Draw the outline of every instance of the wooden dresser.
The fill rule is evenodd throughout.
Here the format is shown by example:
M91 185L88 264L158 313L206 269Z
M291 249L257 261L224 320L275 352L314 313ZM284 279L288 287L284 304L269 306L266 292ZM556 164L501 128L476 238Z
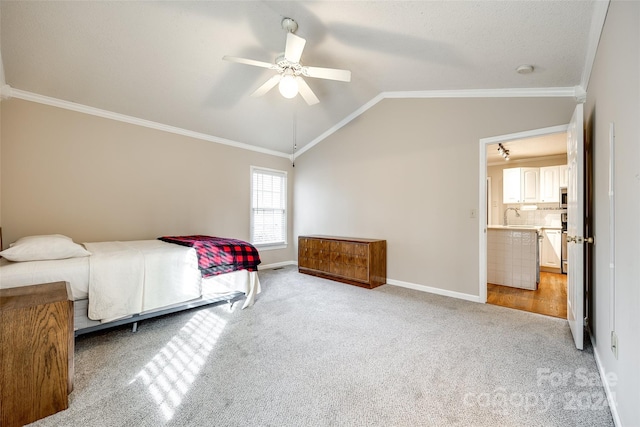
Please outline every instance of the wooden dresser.
M73 328L73 300L69 284L64 281L44 284L14 288L0 289L0 425L4 427L22 426L68 408L68 396L73 386L74 335Z
M310 236L299 236L298 243L298 260L299 272L322 277L367 288L373 288L386 283L386 240L337 237L331 236L314 235Z

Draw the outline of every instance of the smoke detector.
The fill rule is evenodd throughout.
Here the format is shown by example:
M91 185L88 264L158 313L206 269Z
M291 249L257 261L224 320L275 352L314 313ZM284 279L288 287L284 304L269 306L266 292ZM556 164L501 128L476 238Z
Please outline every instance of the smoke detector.
M529 74L533 72L535 70L534 69L533 65L521 65L515 69L520 74Z

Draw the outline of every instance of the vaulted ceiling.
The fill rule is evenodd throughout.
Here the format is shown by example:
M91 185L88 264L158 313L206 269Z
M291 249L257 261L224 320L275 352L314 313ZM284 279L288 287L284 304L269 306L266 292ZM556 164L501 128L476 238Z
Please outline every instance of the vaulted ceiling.
M601 22L602 1L346 1L177 1L26 2L1 0L0 45L6 85L23 98L33 94L162 124L233 143L245 144L276 153L291 154L294 135L299 149L335 128L376 97L388 92L570 88L583 84ZM352 72L351 83L305 78L321 102L308 107L299 96L291 100L283 98L275 88L258 99L249 95L275 72L271 70L223 61L224 54L271 62L284 50L286 32L281 27L282 17L292 17L300 24L296 34L308 40L301 61L306 65L346 69ZM533 64L534 73L520 75L515 69L522 64Z

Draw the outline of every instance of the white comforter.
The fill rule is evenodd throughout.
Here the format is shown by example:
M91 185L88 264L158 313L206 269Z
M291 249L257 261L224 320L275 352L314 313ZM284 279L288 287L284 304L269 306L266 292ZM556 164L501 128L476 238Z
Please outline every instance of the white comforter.
M85 243L86 248L93 254L89 257L89 299L88 318L95 320L108 321L122 317L197 298L201 295L201 279L197 264L197 257L194 251L189 248L170 244L156 240Z

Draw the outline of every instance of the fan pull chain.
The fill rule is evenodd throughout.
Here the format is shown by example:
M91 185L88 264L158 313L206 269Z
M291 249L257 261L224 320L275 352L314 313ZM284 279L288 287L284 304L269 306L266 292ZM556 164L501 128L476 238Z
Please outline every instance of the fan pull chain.
M292 138L293 143L292 152L292 167L295 167L295 152L297 148L296 137L296 116L295 109L293 113Z

